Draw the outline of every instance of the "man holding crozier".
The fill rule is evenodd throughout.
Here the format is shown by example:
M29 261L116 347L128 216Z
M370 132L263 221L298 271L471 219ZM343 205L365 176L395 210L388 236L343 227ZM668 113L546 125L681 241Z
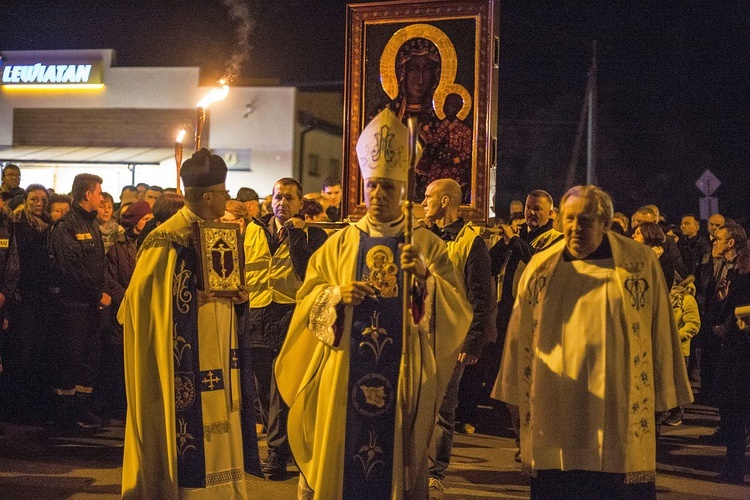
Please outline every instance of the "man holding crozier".
M406 220L401 208L408 176L407 129L390 110L383 110L364 130L357 144L367 214L354 225L335 233L310 259L304 283L297 295L298 304L275 368L279 391L290 407L288 423L289 443L301 471L300 498L332 499L353 498L383 499L426 498L428 477L427 449L436 420L436 411L450 377L471 318L471 310L443 242L425 227L415 228L412 245L403 245ZM404 329L402 310L402 293L411 293L412 307ZM414 288L404 291L404 270L414 275ZM402 359L402 342L409 342L409 359ZM410 430L408 441L404 440L403 429Z

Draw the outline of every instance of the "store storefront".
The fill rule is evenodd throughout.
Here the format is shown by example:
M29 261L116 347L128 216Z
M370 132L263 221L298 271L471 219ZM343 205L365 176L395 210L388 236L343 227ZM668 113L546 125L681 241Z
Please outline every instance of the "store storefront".
M0 164L15 163L22 168L22 187L32 183L40 183L59 192L69 191L74 175L83 172L96 173L104 179L103 189L118 197L122 186L141 182L168 187L176 186L175 143L179 131L185 127L184 158L188 158L194 149L196 105L212 88L199 86L199 67L117 67L112 49L64 51L4 51L0 65ZM254 187L260 194L269 193L275 180L284 176L297 177L294 165L297 90L292 87L231 87L226 98L210 105L200 144L225 157L229 168L227 185L233 195L241 186Z

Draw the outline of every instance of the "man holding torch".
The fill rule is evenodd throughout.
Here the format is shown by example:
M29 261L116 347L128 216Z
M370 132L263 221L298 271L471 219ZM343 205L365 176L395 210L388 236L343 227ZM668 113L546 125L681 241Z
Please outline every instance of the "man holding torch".
M278 389L290 408L288 423L289 443L301 473L299 498L327 499L358 498L379 499L426 498L428 482L427 450L434 427L437 406L442 397L471 318L471 309L442 240L424 227L414 229L412 244L403 245L407 219L402 210L408 176L408 130L389 109L382 111L364 130L357 145L367 213L358 223L334 234L310 259L304 283L296 296L298 302L286 339L275 366ZM410 314L402 316L402 299L405 292L411 296ZM405 271L413 277L414 286L404 291ZM408 344L407 355L402 357L402 344Z

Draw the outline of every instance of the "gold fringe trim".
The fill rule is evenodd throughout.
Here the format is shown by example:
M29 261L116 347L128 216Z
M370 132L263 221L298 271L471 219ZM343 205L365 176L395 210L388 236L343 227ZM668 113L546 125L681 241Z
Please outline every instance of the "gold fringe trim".
M652 471L645 471L629 472L625 473L625 484L647 483L651 482L655 482L656 478L656 470Z
M624 474L624 484L634 484L655 482L656 478L656 471L637 471L635 472L628 472ZM532 468L530 465L523 463L521 469L522 474L529 477L537 477L538 475L537 470Z
M215 422L210 424L204 425L204 435L207 437L211 435L218 434L224 434L229 432L229 421L224 421L222 422Z
M185 247L189 247L193 244L189 235L181 235L169 232L153 232L146 237L146 238L139 249L137 255L140 256L141 252L147 249L159 247L168 247L177 244Z
M236 412L240 411L241 405L240 400L238 399L232 401L231 412Z
M241 469L233 469L224 471L208 474L206 477L206 486L212 486L225 483L239 481L243 479L244 475L244 471Z

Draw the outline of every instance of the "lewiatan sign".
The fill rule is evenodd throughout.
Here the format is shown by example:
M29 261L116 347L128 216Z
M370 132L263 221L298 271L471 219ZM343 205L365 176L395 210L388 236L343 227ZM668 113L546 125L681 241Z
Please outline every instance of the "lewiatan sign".
M0 84L5 87L17 87L30 88L34 87L99 88L103 87L102 78L102 65L101 61L77 63L48 63L36 62L32 64L7 64L4 60L0 73L1 77Z

